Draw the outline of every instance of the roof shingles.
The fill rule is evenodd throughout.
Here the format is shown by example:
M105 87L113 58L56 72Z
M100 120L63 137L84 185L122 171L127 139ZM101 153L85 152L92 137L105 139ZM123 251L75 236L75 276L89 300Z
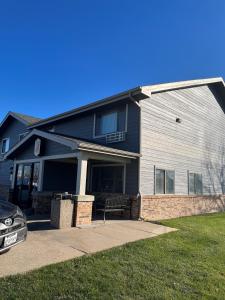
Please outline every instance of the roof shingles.
M19 113L15 112L10 112L14 115L20 119L24 120L27 124L28 125L30 125L40 121L42 119L40 118L34 117L32 116Z

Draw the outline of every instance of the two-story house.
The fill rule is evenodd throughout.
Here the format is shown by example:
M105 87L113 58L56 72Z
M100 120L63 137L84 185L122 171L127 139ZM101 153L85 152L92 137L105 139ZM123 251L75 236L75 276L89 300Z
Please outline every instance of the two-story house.
M29 207L32 203L32 192L36 191L40 194L47 192L68 192L83 196L98 193L125 194L136 197L136 203L133 207L137 217L147 218L152 220L222 210L224 206L224 199L220 195L224 194L225 128L225 86L222 78L210 78L212 79L197 80L145 86L136 88L90 104L40 121L28 126L29 133L5 154L5 160L13 160L14 165L11 186L15 191L14 196L20 204Z
M40 120L40 118L36 118L31 116L13 112L9 112L2 121L0 125L0 199L7 200L9 196L9 190L11 186L11 183L13 171L13 161L9 160L4 160L4 155L14 146L25 137L28 132L29 131L27 127L31 125Z

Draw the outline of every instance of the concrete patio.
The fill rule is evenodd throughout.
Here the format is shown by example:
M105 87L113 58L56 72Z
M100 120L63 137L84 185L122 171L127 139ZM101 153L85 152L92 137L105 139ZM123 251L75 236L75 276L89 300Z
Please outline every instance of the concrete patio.
M40 267L74 258L104 250L138 240L154 237L158 235L174 231L176 231L176 229L163 226L147 222L137 221L120 220L108 221L104 224L101 222L96 222L91 226L84 228L74 228L58 230L51 227L49 220L32 220L27 222L29 229L27 241L10 250L9 252L0 256L0 277L26 272Z

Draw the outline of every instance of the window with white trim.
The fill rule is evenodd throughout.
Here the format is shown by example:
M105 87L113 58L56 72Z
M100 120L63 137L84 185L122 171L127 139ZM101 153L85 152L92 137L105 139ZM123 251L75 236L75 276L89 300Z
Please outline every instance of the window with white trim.
M175 171L173 170L168 170L155 168L155 193L158 194L174 194L175 192Z
M9 151L9 147L10 139L8 138L6 138L2 140L1 147L1 153L3 154Z
M127 130L128 110L128 104L120 106L114 109L99 111L94 114L94 125L93 136L96 137L103 137L108 135L109 134L119 133L128 131Z
M19 134L19 141L20 141L29 133L27 132Z
M111 133L117 132L118 127L117 126L117 112L109 112L111 113L101 114L96 114L95 126L95 135L98 136L105 135Z
M203 192L203 188L202 175L203 174L197 173L188 172L188 186L189 194L200 194L200 196Z

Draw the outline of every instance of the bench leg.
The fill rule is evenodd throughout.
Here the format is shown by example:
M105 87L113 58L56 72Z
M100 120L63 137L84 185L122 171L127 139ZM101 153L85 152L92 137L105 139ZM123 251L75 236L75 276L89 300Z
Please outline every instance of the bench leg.
M106 211L104 209L104 225L106 221Z

